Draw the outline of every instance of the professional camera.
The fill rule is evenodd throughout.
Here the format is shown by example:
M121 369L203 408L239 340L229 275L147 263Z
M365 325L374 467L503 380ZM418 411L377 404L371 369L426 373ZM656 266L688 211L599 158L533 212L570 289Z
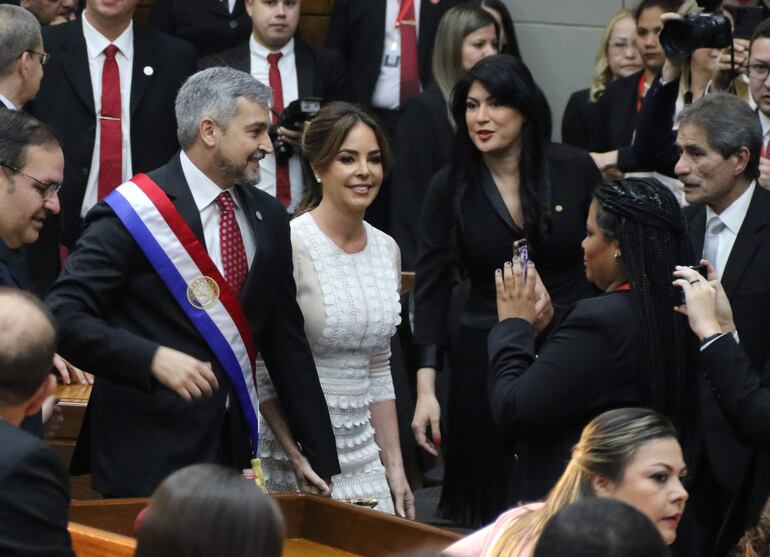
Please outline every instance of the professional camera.
M291 157L294 151L292 144L280 137L278 133L278 128L283 127L292 130L298 130L307 121L311 120L321 108L322 99L318 98L302 98L291 102L280 114L276 123L269 128L268 132L272 142L276 159L280 161L286 161Z
M733 37L730 22L725 16L718 12L714 12L721 2L717 1L698 0L697 4L705 10L701 13L692 15L684 15L680 19L667 21L659 35L660 42L668 58L675 60L683 60L692 54L694 50L701 48L724 48L731 46Z

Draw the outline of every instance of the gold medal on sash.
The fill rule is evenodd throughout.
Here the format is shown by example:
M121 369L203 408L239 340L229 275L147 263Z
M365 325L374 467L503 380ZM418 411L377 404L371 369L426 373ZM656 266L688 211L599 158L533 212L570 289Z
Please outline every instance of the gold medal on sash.
M220 295L220 290L218 285L215 280L207 276L200 275L190 282L187 289L187 297L190 304L197 309L204 310L214 306L218 300Z

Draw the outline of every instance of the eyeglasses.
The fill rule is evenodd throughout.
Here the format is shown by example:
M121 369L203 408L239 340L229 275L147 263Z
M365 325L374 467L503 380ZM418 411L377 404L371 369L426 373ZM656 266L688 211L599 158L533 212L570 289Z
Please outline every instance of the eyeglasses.
M770 66L763 64L751 64L747 65L749 77L753 79L761 80L765 80L770 72Z
M35 187L35 189L39 194L43 200L47 200L60 191L62 186L61 184L56 184L48 183L23 172L17 168L6 163L0 162L0 167L4 167L29 179L40 185Z
M46 65L50 58L50 54L44 52L40 52L32 49L26 49L25 52L39 56L41 65Z

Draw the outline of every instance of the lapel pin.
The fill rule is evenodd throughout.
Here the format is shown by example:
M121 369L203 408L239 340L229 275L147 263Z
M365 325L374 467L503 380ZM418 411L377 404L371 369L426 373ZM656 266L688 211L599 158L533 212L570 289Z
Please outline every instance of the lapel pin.
M557 213L561 213L564 209L564 207L560 204L558 204L555 206L555 210Z
M256 213L255 214L257 219L261 221L263 217L260 211L256 211Z
M145 66L143 69L143 73L147 76L152 76L154 73L154 68L151 66Z

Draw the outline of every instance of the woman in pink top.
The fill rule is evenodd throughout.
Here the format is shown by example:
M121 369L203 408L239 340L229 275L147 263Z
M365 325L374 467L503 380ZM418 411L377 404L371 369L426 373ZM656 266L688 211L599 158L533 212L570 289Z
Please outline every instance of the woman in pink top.
M446 557L530 557L546 522L562 508L573 502L593 497L612 497L628 503L647 516L657 528L667 545L673 543L688 495L681 482L682 477L686 475L686 468L674 427L667 418L649 409L625 408L605 412L590 422L584 429L579 441L572 450L572 458L563 475L544 501L515 508L504 513L491 525L455 543L441 554Z

